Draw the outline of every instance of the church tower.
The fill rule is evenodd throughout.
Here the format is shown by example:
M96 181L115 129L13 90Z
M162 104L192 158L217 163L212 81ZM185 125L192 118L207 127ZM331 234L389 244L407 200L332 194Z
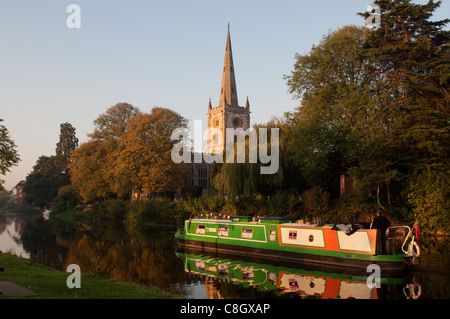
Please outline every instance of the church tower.
M239 106L237 92L231 44L230 31L230 26L228 22L228 27L226 45L221 88L220 93L219 105L216 107L212 107L211 100L209 100L208 111L208 129L213 128L220 130L222 133L221 139L219 134L211 134L208 138L207 142L206 153L212 153L220 151L225 152L226 138L226 128L241 128L245 130L250 127L250 106L248 98L247 98L245 106Z

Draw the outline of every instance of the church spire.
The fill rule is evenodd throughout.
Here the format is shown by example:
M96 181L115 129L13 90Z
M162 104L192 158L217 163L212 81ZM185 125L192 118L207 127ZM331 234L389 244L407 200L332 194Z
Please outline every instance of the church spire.
M232 52L231 46L230 29L229 20L228 23L228 28L226 46L224 64L222 80L221 91L219 105L224 107L228 105L234 106L238 106L237 92L236 87L236 83L235 79Z

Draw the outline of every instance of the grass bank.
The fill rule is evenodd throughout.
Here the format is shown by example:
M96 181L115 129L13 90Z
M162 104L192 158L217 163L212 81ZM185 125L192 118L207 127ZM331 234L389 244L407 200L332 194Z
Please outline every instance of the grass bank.
M81 288L77 288L69 289L66 284L66 280L70 274L66 273L53 271L34 263L30 260L11 255L0 252L0 267L5 269L0 274L0 281L7 280L16 283L33 291L38 295L18 297L14 297L0 294L0 299L16 298L27 299L168 299L179 298L182 296L175 296L156 287L141 286L136 284L121 282L103 275L88 273L81 273Z

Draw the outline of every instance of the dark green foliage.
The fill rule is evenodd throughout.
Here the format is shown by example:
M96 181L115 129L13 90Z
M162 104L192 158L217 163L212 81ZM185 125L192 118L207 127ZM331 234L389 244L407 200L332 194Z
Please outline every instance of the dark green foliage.
M0 175L3 175L10 170L11 167L17 165L20 160L20 158L16 148L17 148L14 142L11 138L7 129L4 125L0 124ZM0 190L4 189L3 188L3 182L0 178ZM4 120L0 119L0 123Z
M379 0L374 3L381 8L381 27L376 30L347 26L331 32L306 55L297 54L293 72L285 77L290 92L301 101L301 106L289 118L291 137L289 142L292 158L310 187L319 186L330 192L337 205L331 205L329 212L335 210L337 218L348 221L367 218L378 208L384 209L390 217L412 223L416 217L427 232L434 230L448 231L448 209L449 205L448 186L444 181L448 178L450 152L449 97L450 62L449 55L450 32L443 29L450 20L432 21L433 12L439 7L440 1L429 1L425 4L415 4L408 0ZM336 179L339 174L346 174L353 178L354 195L338 199L333 188L338 185ZM363 13L362 17L367 18L370 13Z
M37 161L31 173L27 177L23 188L26 194L26 200L35 206L41 208L49 207L51 203L56 196L60 187L70 184L70 179L69 175L58 170L59 166L55 156L41 156Z
M50 156L41 156L37 161L32 171L26 178L23 188L26 194L26 200L30 202L33 206L41 208L50 207L53 201L58 194L58 190L62 187L70 184L70 178L67 167L71 155L78 145L78 140L75 135L75 128L69 123L61 123L60 139L56 147L56 155ZM59 206L58 209L62 209L62 197L57 202Z
M195 186L189 185L182 188L182 194L183 198L189 200L200 197L201 196L203 191L203 187L199 186Z
M78 146L78 139L75 132L76 130L71 124L66 122L60 125L60 137L59 141L56 146L56 157L57 163L61 171L65 171L69 163L71 155Z
M78 191L74 186L70 185L60 187L58 191L57 196L53 201L53 209L52 213L61 213L69 211L73 211L76 207L78 205L82 203L82 198Z

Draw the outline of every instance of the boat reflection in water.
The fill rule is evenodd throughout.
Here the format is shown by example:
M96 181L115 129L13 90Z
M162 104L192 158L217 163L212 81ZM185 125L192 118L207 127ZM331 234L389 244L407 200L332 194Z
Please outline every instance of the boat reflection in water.
M208 298L233 298L234 293L230 293L230 285L248 289L253 288L258 291L258 296L261 297L261 293L267 292L267 298L279 297L284 298L346 299L389 299L418 298L417 292L420 288L411 283L411 278L404 277L392 278L381 278L381 287L370 287L367 283L367 278L371 275L370 271L365 275L346 275L325 271L319 268L311 269L298 269L285 266L257 263L253 261L231 259L226 255L212 257L202 254L198 251L188 250L179 250L176 255L183 259L184 269L192 280L205 280Z

